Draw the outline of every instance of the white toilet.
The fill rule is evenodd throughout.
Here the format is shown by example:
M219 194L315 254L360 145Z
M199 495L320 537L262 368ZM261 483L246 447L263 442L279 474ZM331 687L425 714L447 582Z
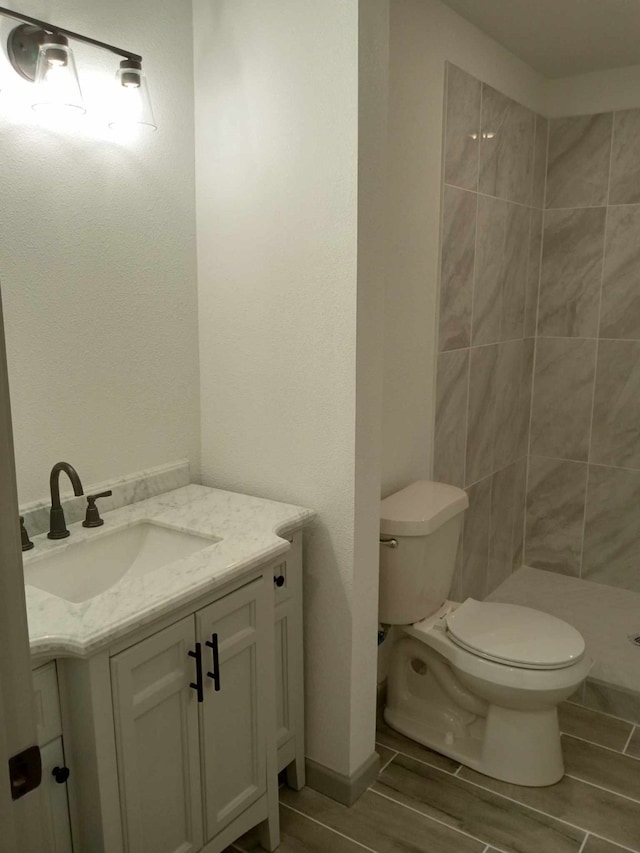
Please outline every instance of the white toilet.
M454 572L462 521L469 500L463 490L441 483L420 480L381 501L380 623L399 627L399 635L392 650L384 719L393 729L484 774L519 785L540 786L555 784L564 774L556 706L571 695L586 677L593 663L586 654L584 640L575 628L555 617L530 608L468 599L461 605L448 600Z

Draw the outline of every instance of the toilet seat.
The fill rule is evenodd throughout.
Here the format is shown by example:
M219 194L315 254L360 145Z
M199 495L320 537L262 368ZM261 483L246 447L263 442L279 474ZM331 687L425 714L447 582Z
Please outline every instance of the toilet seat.
M518 605L489 602L480 602L470 598L454 610L448 612L445 617L447 633L452 642L473 654L491 661L522 669L549 670L566 668L582 659L585 653L585 643L580 633L569 624L549 614Z

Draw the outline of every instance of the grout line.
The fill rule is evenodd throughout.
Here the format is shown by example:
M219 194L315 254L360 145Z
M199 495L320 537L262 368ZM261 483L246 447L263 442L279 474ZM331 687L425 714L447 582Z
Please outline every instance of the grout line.
M640 799L632 797L609 788L603 786L567 772L565 772L565 776L579 782L588 785L589 787L597 789L638 805L640 805Z
M461 191L473 193L479 196L497 201L515 205L530 210L539 210L541 209L534 206L534 205L509 199L508 197L497 196L482 192L478 189L471 189L468 187L463 187L444 181L443 182L444 186Z
M456 776L462 769L463 765L459 764L455 771L448 771L426 761L415 757L415 756L400 750L396 750L396 756L401 755L409 759L417 762L432 769L437 770L449 776ZM379 745L384 746L384 743Z
M532 454L532 458L546 459L548 460L562 462L568 462L587 466L591 468L602 468L612 470L623 471L637 474L640 470L640 468L631 468L600 463L590 462L583 460L568 458L551 456L543 454ZM620 589L620 587L614 587L614 589Z
M379 773L382 773L397 756L399 753L395 750L390 750L393 754L385 763L381 765ZM391 749L388 747L384 747L384 745L377 742L375 744L388 750Z
M453 832L482 843L488 843L483 839L479 838L446 822L443 820L421 811L420 810L377 790L372 789L372 793L382 798L392 802L411 812L419 815L427 820L431 821L447 828ZM495 850L501 853L505 853L504 849L499 847L494 847Z
M305 813L286 804L280 802L280 806L287 809L317 825L321 826L331 832L349 841L365 850L369 851L369 853L378 853L374 849L335 829L310 816Z
M584 496L584 503L580 549L579 570L579 577L583 578L584 568L586 531L587 527L587 513L590 477L589 465L592 458L593 431L595 415L596 392L598 375L600 340L599 336L601 327L603 296L605 275L608 226L610 209L608 205L609 200L613 154L613 114L612 121L607 182L607 203L605 210L603 241L601 265L602 263L599 295L597 324L596 331L598 336L596 340L591 408L588 436L587 453L587 475Z
M623 754L631 758L636 758L637 761L639 757L630 755L626 752L636 731L637 726L634 726L631 731L625 745L623 749Z
M627 723L634 727L640 725L633 720L628 719L597 709L590 707L586 705L570 701L571 700L565 700L566 703L598 715L621 722Z
M619 750L588 739L588 738L583 737L573 734L561 730L561 735L564 737L570 738L610 752L623 757L635 760L640 760L640 758L625 753L624 750ZM626 742L627 746L630 741L633 734L633 729Z
M476 199L474 229L474 255L472 277L471 299L469 329L469 346L467 372L466 405L465 407L463 476L463 482L466 486L467 474L467 459L469 427L470 396L471 386L470 373L471 375L471 364L474 323L474 312L476 288L477 259L478 247L478 212L479 208L478 199ZM464 566L464 549L462 554Z
M638 850L629 847L618 842L612 842L608 837L604 836L598 834L593 832L589 832L588 834L597 839L602 840L620 848L620 850L627 851L630 853L638 853Z
M589 832L587 832L580 848L579 849L578 853L583 853L589 838Z
M527 810L551 819L555 822L569 826L581 832L587 833L588 831L584 828L563 818L558 817L533 806L529 804L515 799L501 792L486 787L465 777L460 777L461 781L465 782L481 790L485 791Z

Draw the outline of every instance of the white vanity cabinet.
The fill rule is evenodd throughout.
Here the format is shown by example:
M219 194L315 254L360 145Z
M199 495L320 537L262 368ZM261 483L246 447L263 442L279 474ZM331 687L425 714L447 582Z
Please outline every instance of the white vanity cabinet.
M114 713L123 832L128 853L196 853L267 792L265 710L269 687L263 677L268 670L265 655L268 611L265 606L265 585L260 578L113 657L111 661Z

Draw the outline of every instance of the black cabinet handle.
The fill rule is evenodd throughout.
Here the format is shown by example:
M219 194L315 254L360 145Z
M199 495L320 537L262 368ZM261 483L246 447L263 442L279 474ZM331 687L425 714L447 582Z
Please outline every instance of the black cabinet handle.
M55 766L52 771L52 774L55 780L59 784L63 784L68 780L70 773L69 768L65 767L61 767Z
M202 652L200 643L195 643L195 651L189 651L188 655L196 660L196 683L191 682L190 687L197 691L198 702L201 703L204 701L203 678L202 673Z
M218 633L213 633L211 636L211 641L206 641L206 646L212 649L213 667L213 671L208 671L207 676L214 680L214 691L220 691L220 673L219 660L218 637Z
M280 588L285 584L285 578L282 574L278 576L274 576L274 582L277 587Z

